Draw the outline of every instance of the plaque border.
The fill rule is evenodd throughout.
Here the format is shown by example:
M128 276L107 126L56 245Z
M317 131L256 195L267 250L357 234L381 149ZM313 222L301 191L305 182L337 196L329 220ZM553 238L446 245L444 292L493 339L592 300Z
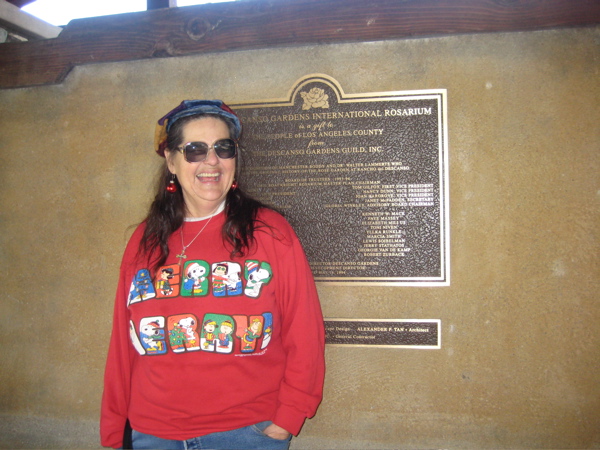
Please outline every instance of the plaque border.
M440 276L430 277L315 277L316 282L334 286L418 286L427 287L450 286L450 226L449 203L449 172L448 149L447 104L447 89L435 89L400 91L384 91L365 93L347 94L336 80L327 74L314 73L299 78L288 91L287 97L274 98L257 101L239 102L231 102L230 106L234 109L263 108L293 106L296 95L306 84L317 81L329 85L335 93L338 103L355 103L362 102L366 103L387 100L405 100L436 99L438 103L438 127L441 131L438 138L440 195L442 199L439 204L440 208Z
M358 347L381 348L406 348L432 350L441 349L442 342L441 329L441 319L391 319L345 318L325 318L323 322L369 322L378 323L382 322L391 323L428 323L430 324L435 323L437 327L437 345L380 345L358 344L330 344L326 343L327 346L336 347Z

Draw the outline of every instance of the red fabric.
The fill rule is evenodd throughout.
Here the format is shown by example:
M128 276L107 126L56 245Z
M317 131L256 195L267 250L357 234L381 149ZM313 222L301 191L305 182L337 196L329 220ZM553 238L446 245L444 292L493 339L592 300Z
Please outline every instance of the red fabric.
M185 279L187 268L166 281L173 290L166 289L157 276L153 288L143 281L146 263L136 259L139 240L143 231L143 224L133 233L123 258L114 311L114 321L106 367L101 419L101 442L104 447L121 447L125 421L128 417L133 429L163 438L183 440L215 432L231 430L269 419L294 434L298 434L306 417L313 416L321 400L324 374L324 332L322 315L314 282L303 250L291 227L279 214L266 209L258 216L272 228L261 228L254 234L258 242L244 258L231 259L220 236L225 214L216 215L186 251L187 259L181 263L199 260L206 261L212 270L214 263L228 262L228 271L240 267L240 283L231 282L230 295L218 296L214 292L224 284L210 282L212 274L207 271L208 283L193 290ZM178 270L176 254L182 249L180 232L176 232L169 241L171 255L165 265ZM185 222L183 229L183 240L187 245L207 222ZM230 347L219 345L224 333L218 327L234 324ZM258 272L249 273L262 268L262 284L256 282ZM262 323L259 331L251 326L254 321ZM217 329L209 329L211 321L217 323Z

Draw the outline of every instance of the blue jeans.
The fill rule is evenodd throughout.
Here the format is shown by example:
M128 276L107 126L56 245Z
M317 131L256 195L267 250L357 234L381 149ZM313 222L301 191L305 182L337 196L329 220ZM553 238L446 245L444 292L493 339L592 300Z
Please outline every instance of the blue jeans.
M271 438L264 434L263 430L273 422L267 421L257 424L229 431L213 433L195 438L181 441L163 439L133 430L132 435L133 449L148 449L175 450L198 449L225 450L288 450L292 436L285 440L279 440Z

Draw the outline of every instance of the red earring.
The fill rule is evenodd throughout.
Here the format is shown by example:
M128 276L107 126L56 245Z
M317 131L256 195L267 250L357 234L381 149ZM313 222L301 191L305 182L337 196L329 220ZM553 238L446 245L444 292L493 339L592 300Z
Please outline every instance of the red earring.
M232 191L233 190L236 190L238 187L238 182L236 181L234 181L231 186Z
M169 183L166 187L166 191L170 193L175 193L177 190L177 186L174 181L175 179L175 175L172 175L172 177Z

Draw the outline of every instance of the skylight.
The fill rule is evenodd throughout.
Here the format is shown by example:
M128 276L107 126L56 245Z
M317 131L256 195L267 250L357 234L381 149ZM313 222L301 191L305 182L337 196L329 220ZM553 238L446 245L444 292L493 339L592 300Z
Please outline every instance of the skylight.
M147 0L37 0L21 8L24 11L44 21L56 26L62 26L67 25L69 21L73 19L142 11L147 10ZM214 2L229 1L233 0L177 0L177 6L188 6Z

